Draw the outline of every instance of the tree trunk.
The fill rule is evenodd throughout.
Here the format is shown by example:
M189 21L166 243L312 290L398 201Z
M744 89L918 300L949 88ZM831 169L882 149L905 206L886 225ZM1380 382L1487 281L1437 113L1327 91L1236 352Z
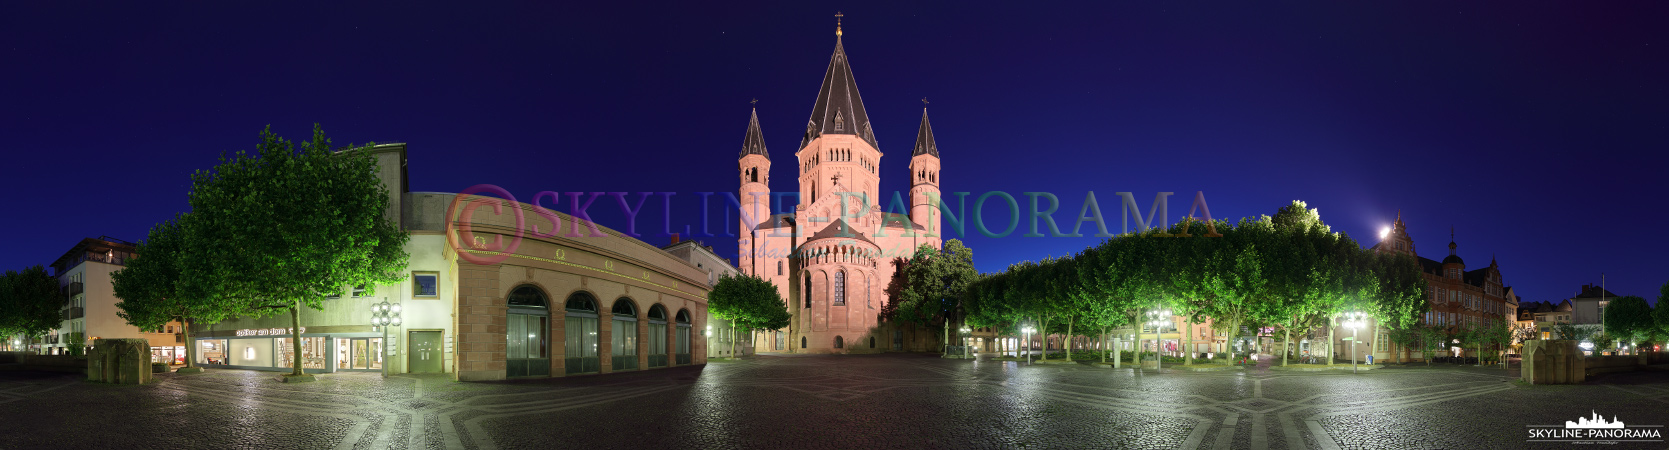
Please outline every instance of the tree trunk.
M1192 344L1192 335L1194 323L1191 315L1186 323L1188 329L1184 339L1186 351L1185 365L1194 365L1193 354L1195 349Z
M1100 347L1098 350L1101 356L1100 361L1105 364L1108 351L1107 346L1107 334L1106 330L1102 330L1101 336Z
M1066 342L1065 349L1066 361L1072 361L1071 352L1072 348L1072 344L1074 340L1073 329L1074 322L1073 317L1069 316L1067 332L1065 336Z
M292 359L293 376L299 376L303 374L301 354L301 345L299 329L299 314L301 306L299 298L291 308L292 327L291 331L293 352ZM384 360L383 364L386 372L388 361ZM385 341L383 344L386 349L387 344Z
M731 354L731 359L736 359L737 355L735 350L736 348L736 341L734 338L735 334L734 332L736 327L732 326L731 340L730 345Z
M1041 340L1043 344L1042 354L1039 359L1042 360L1047 360L1048 341L1046 328L1047 320L1045 316L1038 316L1039 325L1038 334L1041 335Z
M1333 323L1330 318L1327 328L1328 330L1328 343L1326 344L1328 356L1326 365L1334 365L1334 338L1335 340Z
M1285 327L1284 333L1285 335L1283 344L1281 365L1284 366L1288 365L1288 357L1291 340L1291 331L1290 327Z
M196 349L192 340L191 327L189 320L181 318L182 328L182 334L184 338L186 346L186 362L185 367L188 368L196 367L195 359Z

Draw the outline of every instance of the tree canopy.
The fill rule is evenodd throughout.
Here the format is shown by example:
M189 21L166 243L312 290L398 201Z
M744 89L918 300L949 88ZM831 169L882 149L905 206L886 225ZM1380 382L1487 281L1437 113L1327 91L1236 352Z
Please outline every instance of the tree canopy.
M708 311L715 316L731 322L735 326L747 331L779 329L788 326L791 320L791 316L776 286L768 281L758 277L740 274L723 276L708 295ZM733 338L731 355L734 355L735 340Z
M136 249L136 257L127 262L126 267L111 274L114 294L121 300L115 305L120 310L117 314L131 324L143 329L159 329L169 322L181 321L186 340L190 342L192 326L196 324L211 324L226 319L228 310L222 298L198 298L180 294L181 259L186 257L184 250L185 238L182 222L186 220L186 215L177 215L175 219L158 224L151 229L146 239L140 242ZM186 363L189 368L195 365L195 346L187 345Z
M288 310L292 318L292 337L299 327L299 307L321 309L325 296L339 294L348 286L361 286L373 295L377 285L403 281L408 255L403 248L409 237L396 223L398 218L386 217L391 194L376 174L376 163L368 145L336 151L321 129L316 126L311 140L296 145L264 129L255 153L239 152L228 158L223 156L215 168L194 173L189 198L191 213L182 224L184 257L179 259L181 274L177 297L211 303L229 316L264 316ZM293 375L301 375L301 358L293 358ZM293 339L296 354L300 354L300 339Z
M62 320L61 309L65 303L65 299L59 288L58 281L48 273L44 266L36 265L20 271L8 271L0 276L0 338L19 335L32 339L60 326Z
M1648 304L1644 298L1637 296L1625 296L1610 300L1603 312L1606 334L1626 342L1637 342L1652 332L1655 325L1652 308Z

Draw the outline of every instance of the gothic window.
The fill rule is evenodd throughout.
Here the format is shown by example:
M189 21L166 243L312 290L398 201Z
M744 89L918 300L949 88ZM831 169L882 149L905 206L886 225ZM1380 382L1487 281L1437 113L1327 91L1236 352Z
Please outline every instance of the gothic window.
M807 346L807 338L803 336L802 335L801 348L806 348Z
M845 277L846 273L843 271L837 271L835 275L832 290L832 298L835 305L845 305Z

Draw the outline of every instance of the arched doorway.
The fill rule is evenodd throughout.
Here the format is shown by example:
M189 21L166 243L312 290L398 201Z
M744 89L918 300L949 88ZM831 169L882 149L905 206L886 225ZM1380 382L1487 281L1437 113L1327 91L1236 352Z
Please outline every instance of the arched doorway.
M569 297L565 306L565 373L570 374L600 372L600 361L598 355L598 311L595 299L590 294L583 292L576 292Z
M843 341L843 337L837 335L834 340L834 348L839 349L843 348L844 343Z
M650 308L648 314L648 368L666 367L668 358L667 345L667 315L664 307L657 304Z
M629 299L622 297L615 302L612 308L611 353L612 370L633 370L638 368L637 359L637 346L638 342L636 308Z
M549 307L546 295L539 288L529 285L522 285L512 290L508 297L506 377L550 376L549 343Z
M676 364L681 365L687 365L691 364L691 320L687 310L679 310L676 315L676 325L677 329L676 342Z

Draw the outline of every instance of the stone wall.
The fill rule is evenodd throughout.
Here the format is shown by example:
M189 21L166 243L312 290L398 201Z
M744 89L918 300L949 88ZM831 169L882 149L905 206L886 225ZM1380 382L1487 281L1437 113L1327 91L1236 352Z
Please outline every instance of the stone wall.
M1581 383L1586 377L1585 358L1577 346L1577 341L1567 340L1531 340L1525 342L1522 352L1524 356L1521 367L1521 379L1532 384L1572 384Z
M151 356L150 346L145 339L100 339L88 354L86 372L90 381L120 384L143 384L152 381Z

